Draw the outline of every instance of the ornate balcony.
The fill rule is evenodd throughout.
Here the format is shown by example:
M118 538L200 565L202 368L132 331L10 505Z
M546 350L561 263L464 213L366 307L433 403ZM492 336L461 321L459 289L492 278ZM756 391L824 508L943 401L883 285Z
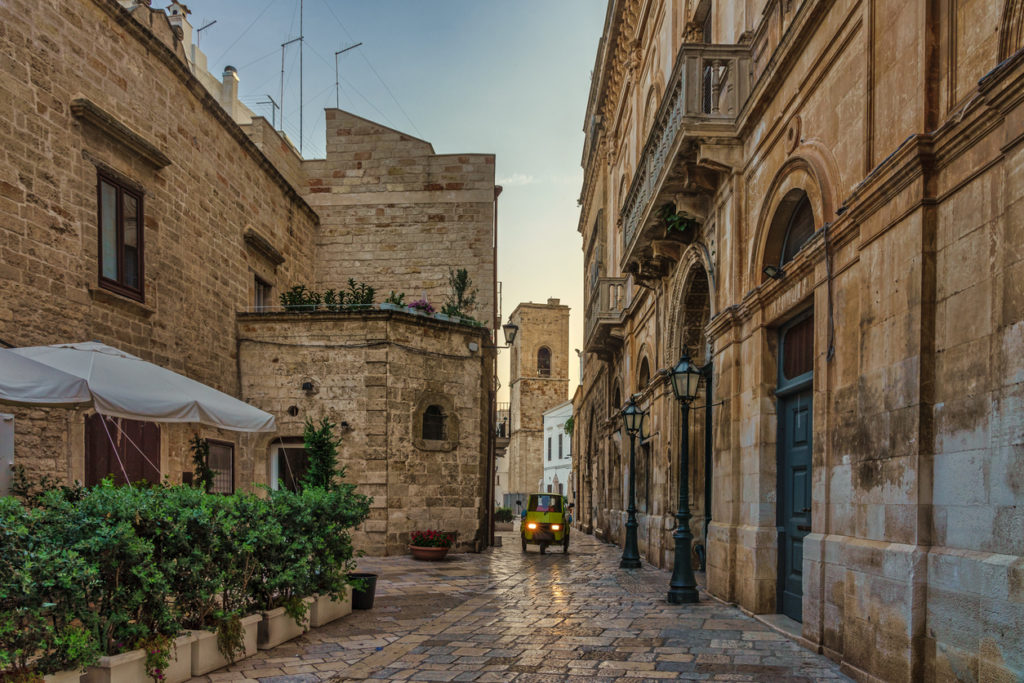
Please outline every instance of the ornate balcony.
M590 291L586 306L585 332L584 347L586 351L598 354L601 358L606 358L622 345L623 335L622 324L625 311L629 304L630 295L627 278L599 277Z
M658 241L692 242L694 230L666 230L658 216L659 208L669 203L676 205L676 211L697 225L703 224L710 198L718 184L720 173L730 167L738 145L737 118L750 92L752 77L752 61L749 45L685 44L679 52L667 90L657 113L620 214L624 244L622 269L644 279L661 275L667 258L672 259L673 249L659 248Z

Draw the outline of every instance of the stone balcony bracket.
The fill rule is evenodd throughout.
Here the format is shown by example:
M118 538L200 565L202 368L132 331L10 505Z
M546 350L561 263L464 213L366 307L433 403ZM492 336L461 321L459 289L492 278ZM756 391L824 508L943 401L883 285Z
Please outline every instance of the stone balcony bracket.
M623 272L655 274L665 264L665 254L654 254L651 242L676 239L692 242L693 236L668 234L658 216L659 207L671 202L677 209L702 224L711 198L726 175L739 165L741 157L737 121L751 91L753 62L749 45L686 44L679 52L668 87L657 112L620 213L623 239L623 254L620 266Z

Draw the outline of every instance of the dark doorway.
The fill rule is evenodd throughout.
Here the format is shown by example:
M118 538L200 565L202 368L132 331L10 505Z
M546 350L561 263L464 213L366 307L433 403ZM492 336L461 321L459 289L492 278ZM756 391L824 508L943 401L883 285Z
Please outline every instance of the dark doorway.
M779 421L777 441L778 457L778 494L779 571L778 610L797 621L802 621L803 571L803 539L811 530L812 418L813 318L804 316L783 329L780 335L778 404Z
M277 453L278 488L297 492L301 491L301 483L309 467L308 454L302 446L280 448Z

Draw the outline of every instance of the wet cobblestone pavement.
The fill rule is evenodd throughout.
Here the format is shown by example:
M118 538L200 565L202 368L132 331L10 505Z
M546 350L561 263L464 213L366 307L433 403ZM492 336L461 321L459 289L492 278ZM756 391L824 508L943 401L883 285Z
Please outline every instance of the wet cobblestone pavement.
M356 611L339 621L192 682L260 680L264 683L305 683L358 680L461 681L609 681L688 680L798 682L848 680L833 662L800 646L757 621L702 594L700 605L669 605L664 601L671 573L646 565L640 570L619 570L620 549L580 533L574 534L569 555L556 548L541 556L534 547L522 554L516 534L505 533L504 546L479 554L460 554L438 563L417 562L408 557L362 558L359 570L380 573L374 610Z

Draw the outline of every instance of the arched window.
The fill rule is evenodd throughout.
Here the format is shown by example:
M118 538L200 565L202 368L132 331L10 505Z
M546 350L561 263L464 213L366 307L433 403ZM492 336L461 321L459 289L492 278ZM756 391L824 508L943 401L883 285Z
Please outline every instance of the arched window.
M537 375L543 377L548 377L551 373L551 351L546 347L541 347L537 353Z
M426 441L441 441L446 439L445 431L445 415L441 406L437 405L429 405L423 413L422 432L422 438Z
M767 272L768 266L779 269L795 259L800 251L815 234L815 219L811 202L806 192L800 188L794 188L785 194L776 207L769 226L764 255L763 266L766 278L775 276Z
M612 412L618 414L622 409L623 405L621 395L621 391L617 382L613 390L612 401L613 401L612 408Z
M637 389L640 391L644 390L650 382L650 369L648 360L645 356L641 362L638 377L638 385Z
M780 266L785 264L793 259L802 247L814 233L814 220L810 202L806 194L801 192L789 218L783 243L782 255Z

